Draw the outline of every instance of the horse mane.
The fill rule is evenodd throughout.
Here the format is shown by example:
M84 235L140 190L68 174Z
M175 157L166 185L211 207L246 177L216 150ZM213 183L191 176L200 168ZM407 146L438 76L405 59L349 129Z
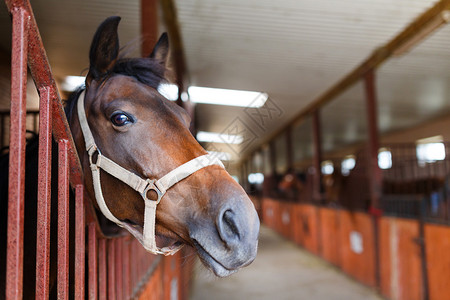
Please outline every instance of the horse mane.
M123 57L118 59L111 71L103 76L102 80L105 80L112 76L119 74L129 76L134 78L140 82L156 89L160 83L167 82L165 75L167 69L164 64L157 60L149 58L129 58ZM79 96L86 87L82 85L69 95L68 99L64 103L65 115L70 123L71 116Z

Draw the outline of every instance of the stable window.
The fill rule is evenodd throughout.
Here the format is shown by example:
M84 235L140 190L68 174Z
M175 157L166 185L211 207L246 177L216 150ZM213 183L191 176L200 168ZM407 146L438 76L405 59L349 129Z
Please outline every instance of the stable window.
M378 164L380 169L390 169L392 166L392 155L390 150L386 148L381 148L380 150L379 148L378 159Z
M334 171L334 166L332 161L328 160L322 162L321 167L322 174L329 175L333 173Z
M417 140L416 143L416 153L419 165L423 165L426 163L432 163L440 160L444 160L446 156L445 151L445 147L442 136L436 136L428 138Z
M264 181L264 175L261 173L250 173L248 176L248 180L250 184L262 184Z
M353 155L348 155L342 160L341 165L341 172L344 176L348 176L351 170L355 167L356 163L355 156Z

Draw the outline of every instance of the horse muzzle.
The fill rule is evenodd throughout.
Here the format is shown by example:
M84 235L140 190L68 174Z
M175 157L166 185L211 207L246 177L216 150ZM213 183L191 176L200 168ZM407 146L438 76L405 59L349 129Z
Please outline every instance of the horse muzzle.
M257 252L259 229L260 223L254 207L245 195L245 199L241 199L229 202L219 209L214 223L208 226L207 222L195 226L191 229L190 236L193 245L197 251L198 255L205 266L210 269L219 277L225 277L234 273L243 267L247 266L255 259Z

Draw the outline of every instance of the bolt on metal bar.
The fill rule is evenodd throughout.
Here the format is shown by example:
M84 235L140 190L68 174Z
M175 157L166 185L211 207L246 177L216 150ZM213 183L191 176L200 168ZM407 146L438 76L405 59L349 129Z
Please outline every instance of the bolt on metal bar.
M37 224L36 257L36 299L49 299L50 243L51 207L51 156L52 151L51 120L51 98L49 88L44 88L40 90L40 111L39 126L41 130L39 137L39 156L38 179L38 193Z
M20 8L15 8L11 11L12 15L12 46L11 69L11 101L10 132L10 153L14 153L14 155L10 155L9 168L8 222L7 237L7 254L6 299L21 299L23 294L22 286L23 284L23 244L24 208L25 166L25 155L26 105L27 58L28 40L28 23L29 17L26 11Z

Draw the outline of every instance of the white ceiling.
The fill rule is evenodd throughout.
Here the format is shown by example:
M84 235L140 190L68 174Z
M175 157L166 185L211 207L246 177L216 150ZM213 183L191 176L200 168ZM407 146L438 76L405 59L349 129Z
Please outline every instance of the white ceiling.
M212 150L224 150L234 153L234 159L238 160L260 145L268 136L282 126L371 54L373 50L389 41L416 17L434 4L436 0L294 0L290 1L246 0L215 1L211 0L177 0L176 4L190 80L192 85L268 92L270 98L267 105L260 110L201 104L197 106L198 130L219 132L245 132L246 142L239 148L220 144L204 145ZM443 28L408 55L390 60L378 70L378 84L380 129L384 132L412 125L449 111L450 79L450 28ZM122 44L139 39L140 1L98 0L65 1L55 0L33 0L32 5L54 73L58 78L80 74L88 65L87 52L95 29L102 20L111 15L121 15L120 36ZM344 93L322 110L324 148L328 150L365 139L364 97L362 84L357 84ZM9 18L3 3L0 7L0 48L9 49Z
M285 123L369 56L376 48L385 44L420 14L433 5L437 1L385 0L370 1L322 0L270 1L266 0L244 1L176 0L191 82L195 85L261 91L267 92L281 113L266 119L265 128L260 128L243 108L227 108L198 105L200 130L225 132L237 117L239 124L244 123L242 130L251 130L250 137L257 136L239 154L238 158L244 156ZM404 57L392 60L383 66L378 74L380 110L380 127L384 132L417 123L449 109L447 99L450 94L448 88L450 69L448 56L450 29L442 30L423 45ZM360 82L321 110L324 150L329 150L363 140L366 134L364 92L363 86Z

